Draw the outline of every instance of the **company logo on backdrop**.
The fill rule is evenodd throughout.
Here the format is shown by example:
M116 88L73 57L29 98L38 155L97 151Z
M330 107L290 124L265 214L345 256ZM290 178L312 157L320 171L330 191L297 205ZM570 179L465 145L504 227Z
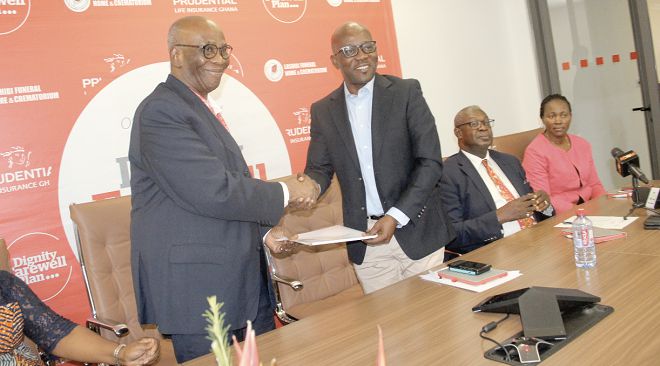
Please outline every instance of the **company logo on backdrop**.
M31 0L0 0L0 35L3 35L11 33L19 29L26 21L30 13L31 5Z
M264 64L264 72L267 79L273 82L277 82L281 80L283 76L289 77L292 76L308 75L313 74L327 73L327 67L318 67L317 63L313 61L290 63L283 64L277 60L271 59Z
M56 99L60 98L59 92L44 92L41 85L38 84L34 85L19 86L5 87L0 87L0 105L5 104L24 103Z
M289 24L294 23L301 19L305 13L307 5L307 0L262 0L264 7L270 16L280 22Z
M20 146L12 146L11 148L0 151L0 155L6 162L8 169L7 171L0 170L0 195L46 187L51 186L50 177L52 173L52 166L31 167L30 159L32 152L27 150Z
M108 65L111 74L118 70L129 64L131 60L122 54L115 53L110 56L103 59L103 61ZM101 76L89 76L91 77L82 78L81 81L83 93L85 95L87 95L89 89L95 89L101 86L103 79Z
M139 67L119 76L106 85L94 96L81 113L74 125L64 147L59 175L59 203L62 225L74 253L76 253L73 226L70 220L68 208L69 204L121 196L130 194L130 167L127 155L133 115L138 105L158 84L166 79L169 72L169 63L165 62ZM238 66L231 72L224 75L220 87L209 95L222 109L224 118L232 135L242 147L242 152L254 177L264 179L277 178L291 173L290 160L284 138L276 122L266 107L257 96L233 75L242 73L242 69L237 61Z
M77 12L82 12L88 9L90 5L90 0L64 0L65 5L72 11Z
M72 11L77 12L84 12L92 5L95 7L122 7L145 6L152 6L152 0L64 0L64 2L68 8Z
M282 64L278 60L274 59L271 59L265 62L264 69L264 73L267 79L273 82L276 82L281 80L284 74L284 69Z
M172 2L174 13L180 14L199 13L222 13L239 12L239 4L238 0L172 0Z
M1 156L7 160L9 169L12 169L14 165L20 165L24 167L29 167L30 163L29 159L32 151L26 151L20 146L12 146L9 151L4 152L0 152L0 156Z
M60 247L58 243L60 239L56 236L49 233L39 232L32 232L21 236L8 245L8 248L12 248L11 265L14 274L28 284L37 292L42 300L47 301L58 295L66 286L69 283L72 272L72 267L67 261L65 256L60 254L57 250L50 249ZM20 252L20 256L15 254Z
M310 131L311 117L309 109L305 107L299 107L296 111L292 113L297 123L296 127L285 129L286 134L289 138L289 144L295 144L305 142L310 140Z
M110 57L104 58L104 62L106 62L110 67L110 71L113 72L119 68L122 68L130 63L130 58L126 58L125 56L121 54L115 53Z

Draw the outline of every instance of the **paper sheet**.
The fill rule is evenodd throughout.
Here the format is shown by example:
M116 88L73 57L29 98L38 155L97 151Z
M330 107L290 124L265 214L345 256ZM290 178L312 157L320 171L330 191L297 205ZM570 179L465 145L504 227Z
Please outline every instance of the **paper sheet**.
M620 216L587 216L592 222L594 227L598 227L606 229L615 229L620 230L635 221L639 217L628 217L626 221ZM575 220L576 216L571 216L555 226L561 228L568 228L572 227L572 221Z
M311 246L329 244L338 243L357 240L361 240L374 238L378 235L367 235L363 232L340 225L336 225L330 227L299 234L297 239L292 241L302 244Z
M455 282L445 278L439 278L438 272L448 267L440 269L436 271L430 271L426 274L420 275L420 278L429 281L442 284L460 288L479 293L495 287L501 284L505 283L514 279L522 275L518 270L511 271L507 271L507 275L489 282L487 282L481 285L472 285L462 282Z

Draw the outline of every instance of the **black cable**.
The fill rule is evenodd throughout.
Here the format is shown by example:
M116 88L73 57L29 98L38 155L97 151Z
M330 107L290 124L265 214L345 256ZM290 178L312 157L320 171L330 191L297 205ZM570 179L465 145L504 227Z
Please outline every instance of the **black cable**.
M485 336L483 331L480 332L480 337L494 343L501 349L505 352L505 360L507 361L511 361L511 357L507 349L502 344L495 340L489 337Z
M505 352L505 361L511 361L511 357L507 349L502 344L495 340L491 338L484 335L484 334L489 332L496 328L498 324L505 320L509 318L510 314L507 313L506 316L496 321L491 322L483 326L479 334L481 338L485 339L494 343L501 349Z

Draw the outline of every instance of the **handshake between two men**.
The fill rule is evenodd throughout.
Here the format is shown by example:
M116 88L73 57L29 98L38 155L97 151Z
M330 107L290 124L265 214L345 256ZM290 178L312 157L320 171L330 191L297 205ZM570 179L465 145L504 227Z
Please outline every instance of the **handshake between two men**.
M299 172L297 175L288 177L281 181L287 186L289 193L289 199L287 208L294 209L311 209L315 205L320 193L320 188L319 184L307 175ZM281 222L269 231L264 240L269 249L275 253L290 252L297 244L289 239L295 239L297 236L286 230Z

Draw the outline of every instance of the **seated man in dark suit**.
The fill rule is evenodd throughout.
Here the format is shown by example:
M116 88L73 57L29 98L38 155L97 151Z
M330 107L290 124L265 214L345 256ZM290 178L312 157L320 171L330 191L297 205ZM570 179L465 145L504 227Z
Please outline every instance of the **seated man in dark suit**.
M551 206L547 193L543 191L534 192L528 183L520 161L514 156L488 149L492 145L493 136L491 126L493 122L479 106L467 106L456 114L454 131L461 151L446 159L441 184L441 197L457 235L456 239L446 247L450 251L463 254L476 249L500 238L511 235L552 215L554 211Z

